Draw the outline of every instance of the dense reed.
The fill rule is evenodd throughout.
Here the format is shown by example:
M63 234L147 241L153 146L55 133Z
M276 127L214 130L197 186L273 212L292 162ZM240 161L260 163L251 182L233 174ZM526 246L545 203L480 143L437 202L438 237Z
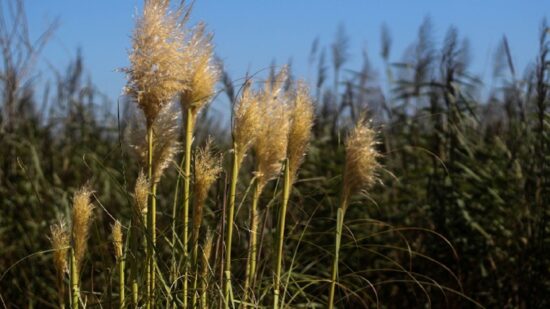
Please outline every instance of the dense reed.
M383 55L388 88L379 84L366 54L362 68L348 71L346 34L340 29L333 47L332 69L328 69L322 45L314 44L309 62L319 64L315 95L311 97L306 82L295 82L289 68L273 66L271 76L249 75L241 85L224 75L223 85L231 103L231 128L215 128L219 120L209 112L208 103L214 99L221 70L214 61L212 36L201 23L188 28L189 8L164 0L147 0L138 16L132 42L126 92L129 106L121 101L121 116L101 114L94 86L82 81L82 58L59 77L52 109L43 118L30 86L14 86L0 78L2 97L0 124L0 194L3 205L0 211L0 300L7 307L196 307L205 308L266 307L279 308L300 307L359 308L382 307L491 307L548 308L548 241L548 166L545 154L548 150L548 26L543 23L536 62L522 76L514 66L508 41L504 38L495 58L495 86L485 100L480 82L467 69L467 46L452 28L440 47L430 35L430 22L423 23L417 39L401 60L391 59L389 31L383 30ZM137 156L128 155L125 142L135 148ZM44 222L54 222L47 237ZM138 111L137 120L131 119L132 107ZM324 85L331 73L335 84ZM0 77L11 76L0 66ZM382 164L393 173L380 173ZM203 140L211 134L216 143Z

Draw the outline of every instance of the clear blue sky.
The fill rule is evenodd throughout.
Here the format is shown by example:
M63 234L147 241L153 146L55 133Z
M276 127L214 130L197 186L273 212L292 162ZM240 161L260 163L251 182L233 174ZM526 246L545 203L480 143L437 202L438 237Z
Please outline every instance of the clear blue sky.
M227 64L229 70L234 78L242 77L247 70L254 71L268 67L274 58L280 64L291 58L297 76L307 77L307 60L312 41L318 36L322 45L329 46L339 25L343 24L351 40L350 50L352 57L348 67L357 67L361 59L361 49L366 47L374 65L380 69L380 28L383 23L387 24L392 34L393 42L391 58L395 61L399 60L406 47L415 39L418 27L425 16L430 16L433 22L435 39L440 42L449 26L453 25L457 27L461 36L469 38L472 50L472 72L489 79L492 71L491 57L504 33L508 37L516 66L521 71L536 54L539 26L543 17L550 17L550 2L546 0L515 1L509 0L432 0L428 1L394 0L378 1L356 0L270 0L241 0L237 1L221 0L196 0L192 21L204 20L215 34L216 52ZM53 39L44 52L43 58L59 69L63 69L75 54L78 47L82 48L87 70L98 87L114 100L119 95L125 81L124 75L114 69L126 66L134 17L141 6L141 0L26 0L26 7L32 33L38 33L49 22L58 17L60 25Z

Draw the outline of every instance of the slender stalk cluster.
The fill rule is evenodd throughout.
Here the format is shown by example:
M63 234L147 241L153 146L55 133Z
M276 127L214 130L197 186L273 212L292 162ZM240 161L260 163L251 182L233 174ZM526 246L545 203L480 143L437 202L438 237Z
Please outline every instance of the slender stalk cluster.
M233 138L232 161L230 186L229 203L227 210L227 225L225 254L224 291L224 302L225 308L229 308L231 291L231 257L235 208L236 192L239 172L242 162L247 153L255 141L261 124L261 112L259 100L259 95L253 92L249 81L244 87L240 100L236 104L233 111L233 125L232 134Z
M288 94L291 107L290 116L290 124L288 136L287 157L285 164L283 183L283 196L278 218L277 231L277 253L275 265L275 272L273 294L273 309L279 308L279 300L281 280L283 253L283 246L285 231L287 207L292 189L292 185L296 179L298 170L303 161L310 139L314 116L314 107L306 85L303 82L299 82L295 91Z
M273 79L266 82L263 90L259 95L260 112L259 117L261 125L258 130L255 142L253 146L256 157L255 183L252 203L250 208L249 239L249 245L244 288L244 302L248 301L248 293L253 290L256 276L257 253L258 249L257 244L260 213L258 210L258 203L263 190L266 184L280 174L283 160L285 160L287 153L289 123L288 114L288 106L283 91L283 86L287 77L287 70L285 66Z
M184 81L184 85L179 91L179 97L182 110L182 114L185 120L185 155L182 168L184 173L183 194L183 224L184 228L182 237L184 258L183 293L183 306L186 307L188 299L189 252L189 212L190 192L191 170L191 158L193 134L196 119L199 112L210 100L214 96L215 85L219 77L219 72L217 68L213 63L214 56L213 54L212 35L206 32L204 24L199 24L188 36L180 56L184 63L185 69L181 71L180 80Z
M377 170L380 166L377 160L380 156L375 147L377 143L376 138L376 132L372 129L371 125L362 119L359 122L348 137L345 144L346 154L346 159L343 178L340 205L337 211L337 223L335 237L335 245L331 276L331 281L328 304L331 309L334 307L334 300L338 269L340 245L344 221L344 216L348 206L351 195L367 189L376 183L377 179Z
M199 240L200 229L202 224L203 214L208 192L218 177L222 170L221 165L221 157L213 154L211 150L212 145L211 140L208 140L205 146L198 149L195 158L194 181L194 189L193 218L192 245L193 243L192 256L192 265L196 265L194 285L193 290L195 291L193 295L193 307L196 307L199 292L197 287L199 278L198 266Z
M86 186L84 186L75 193L73 200L72 225L71 230L71 247L70 254L71 258L70 265L72 299L72 308L79 308L80 296L80 285L79 276L85 254L87 250L87 243L89 236L89 230L92 222L93 208L90 199L92 191Z

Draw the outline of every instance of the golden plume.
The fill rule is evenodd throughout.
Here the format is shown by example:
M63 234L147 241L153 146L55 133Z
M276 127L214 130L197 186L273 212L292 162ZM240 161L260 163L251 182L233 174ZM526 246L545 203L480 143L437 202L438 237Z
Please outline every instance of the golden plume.
M170 164L175 155L181 151L181 146L178 141L179 129L178 123L180 114L175 111L175 104L165 104L159 111L157 116L151 125L153 133L153 160L152 173L154 184L159 182L165 170ZM128 126L128 138L130 141L130 146L139 158L142 166L147 166L148 158L148 153L147 128L143 127L143 122L136 118L132 120L130 126Z
M149 190L150 186L143 171L140 171L138 178L137 178L134 190L134 202L138 213L143 215L147 213L147 203L149 194Z
M149 0L145 2L142 16L138 17L132 38L132 49L129 56L130 62L130 67L122 70L127 74L128 81L125 91L135 101L146 117L148 127L153 123L162 107L170 102L177 93L185 87L185 83L180 79L181 73L187 70L180 56L184 46L183 24L186 20L181 18L182 8L172 12L169 11L169 1L163 0Z
M190 110L194 115L210 100L214 93L215 89L215 85L220 75L219 68L213 64L213 60L214 56L212 40L212 34L206 32L204 23L199 23L191 32L190 36L186 43L185 48L182 53L182 57L187 68L181 72L185 75L179 79L186 81L185 87L181 89L180 100L183 110Z
M259 98L258 94L254 93L248 82L244 87L240 100L236 104L234 108L233 138L235 150L233 149L237 154L237 166L240 166L247 152L256 139L261 123L260 117L261 113L259 103Z
M287 77L287 70L284 66L273 80L269 80L265 82L265 86L259 97L260 111L260 121L261 125L258 129L258 134L254 146L257 167L256 174L259 191L264 187L267 182L277 176L281 171L281 162L286 158L289 125L288 116L289 112L287 103L283 94L283 84Z
M289 132L287 156L288 160L291 183L295 180L299 168L303 161L311 136L311 131L314 119L314 109L311 97L310 97L307 85L303 82L298 82L297 88L293 94L291 112L291 120Z
M58 280L63 280L64 273L68 271L67 258L67 254L69 249L70 243L70 237L68 229L65 221L61 220L58 224L55 224L50 227L52 248L54 249L54 264L57 274Z
M88 186L84 186L75 193L73 200L72 227L72 240L77 270L78 271L80 270L87 248L87 241L89 237L89 230L91 225L94 206L91 203L90 199L92 192Z
M213 184L215 182L222 170L221 163L221 156L213 154L211 148L212 148L212 144L211 140L208 140L205 146L198 149L195 157L194 190L195 194L193 212L193 240L194 242L198 241L199 231L202 221L202 216L204 205L208 196L208 192Z
M368 188L374 184L378 179L376 171L381 165L377 161L380 155L375 148L378 143L375 138L377 134L370 124L363 119L361 119L348 137L345 144L346 154L346 159L344 173L344 194L349 195Z

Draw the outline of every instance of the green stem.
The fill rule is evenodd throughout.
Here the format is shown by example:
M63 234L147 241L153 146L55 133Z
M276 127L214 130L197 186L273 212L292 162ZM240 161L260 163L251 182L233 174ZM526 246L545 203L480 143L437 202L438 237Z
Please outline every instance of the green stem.
M153 261L153 232L154 228L153 221L153 203L149 203L148 206L147 234L147 256L146 260L147 266L147 309L150 309L152 305L153 281L154 266ZM154 182L152 178L153 168L152 169L153 159L153 131L152 126L149 126L148 131L148 180L152 183ZM151 201L155 200L154 196L151 196Z
M75 249L71 247L70 252L70 262L71 284L72 304L72 308L76 309L79 308L79 279L78 272L74 250Z
M277 309L279 306L279 300L281 280L283 250L284 236L285 232L286 212L292 186L290 174L288 158L285 163L284 176L283 192L283 196L282 205L280 210L278 224L277 228L278 232L278 238L276 264L276 269L274 287L273 294L273 309Z
M204 309L208 309L207 300L207 292L209 284L209 280L208 271L209 264L208 263L209 257L203 250L202 258L202 262L201 283L201 308Z
M137 210L132 218L130 229L129 228L130 234L130 252L133 254L130 254L130 277L131 283L132 301L132 305L136 308L138 305L138 284L137 280L138 276L137 272L138 268L137 264L138 238L138 229L137 224L141 221L139 216L141 215Z
M177 235L176 228L177 205L178 197L178 191L181 179L181 174L178 173L176 184L174 191L174 197L172 211L172 227L171 250L171 262L170 281L175 282L177 275L176 248ZM175 298L172 302L172 308L176 308ZM180 165L183 170L184 159L183 157ZM168 309L168 304L167 307Z
M124 257L120 257L120 259L118 263L119 269L119 308L124 308L125 304L125 261Z
M243 301L245 304L248 300L249 291L253 289L255 274L256 270L257 240L257 235L259 220L259 214L257 208L259 198L261 194L261 189L259 183L260 182L256 182L255 189L253 197L253 201L250 210L250 237L248 255L246 271L246 275L244 287L244 296ZM242 307L247 308L246 304Z
M188 263L189 265L188 256L188 239L189 217L190 186L190 180L191 172L190 174L191 160L191 152L193 129L194 122L192 110L187 108L186 115L185 146L184 186L183 191L184 198L183 211L183 222L184 228L182 240L183 240L184 269L183 284L183 308L187 308L188 302Z
M331 276L331 284L329 294L328 309L334 309L334 301L338 270L339 256L340 246L342 234L344 218L345 211L347 207L348 193L344 192L341 199L340 205L337 211L337 217L335 239L335 246L333 260Z
M238 178L239 166L237 149L234 145L231 183L229 201L229 205L227 219L227 229L225 255L225 269L224 300L225 308L228 309L230 301L230 294L231 296L230 290L232 289L231 282L231 259L232 239L235 207L236 193L236 189Z

